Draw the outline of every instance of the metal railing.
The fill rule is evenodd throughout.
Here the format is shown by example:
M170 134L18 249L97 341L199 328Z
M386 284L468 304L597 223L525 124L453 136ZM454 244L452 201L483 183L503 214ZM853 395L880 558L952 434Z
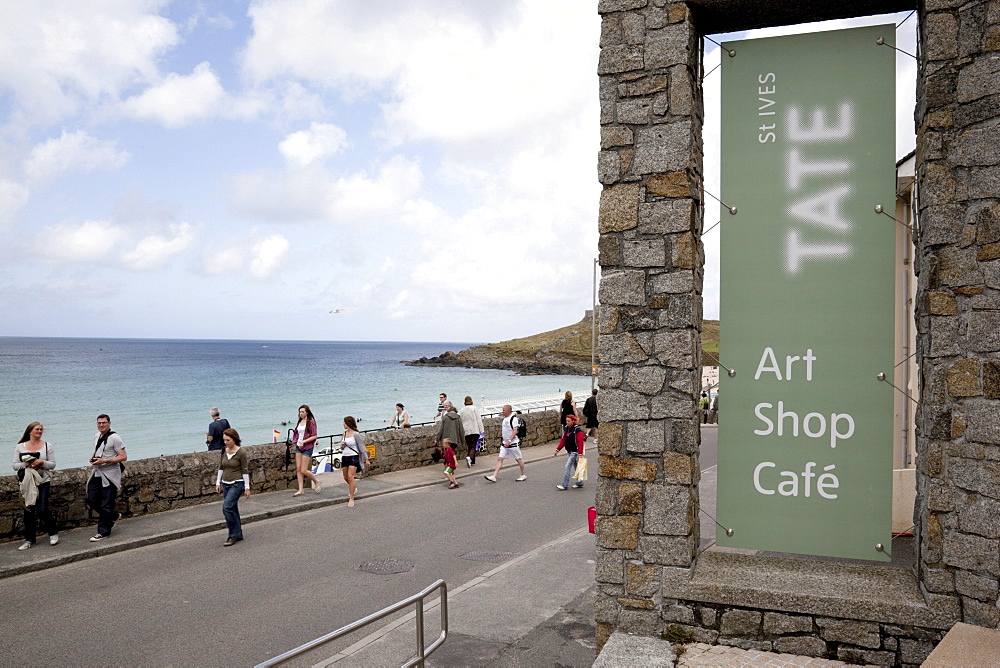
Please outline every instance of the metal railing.
M439 579L422 591L381 610L257 665L255 668L263 668L278 665L382 619L410 605L415 604L416 636L416 655L401 665L405 668L416 666L423 667L425 659L433 653L447 638L448 628L447 601L447 585L443 579ZM430 645L425 647L424 630L424 600L436 590L440 590L441 625L442 629L439 635Z
M537 411L558 410L561 405L562 398L545 397L536 399L526 398L505 401L512 405L515 413L522 414ZM318 449L314 452L314 457L320 458L330 456L332 461L332 455L337 453L335 447L343 438L343 433L317 436L315 443ZM492 404L486 404L487 408L481 408L481 417L485 419L503 416L502 412ZM286 449L285 469L291 464L291 453L293 428L288 428L285 441ZM358 430L365 434L392 430L388 427L376 427L376 428ZM411 427L433 426L438 422L432 421L417 423L411 423ZM574 399L574 405L579 410L586 401L582 399ZM321 441L327 442L325 447L319 448Z
M561 404L561 399L555 400L550 399L534 401L526 399L519 403L508 401L513 407L515 413L529 413L536 411L558 410ZM318 436L316 440L317 445L322 441L327 441L327 447L331 447L342 440L343 433ZM495 409L480 409L482 418L486 419L502 416L501 410ZM360 429L359 431L364 434L391 431L390 427L377 427L368 429ZM436 425L436 420L417 423L411 423L411 427L431 426ZM290 445L294 429L288 428L285 443ZM574 400L574 405L580 410L585 400ZM317 451L317 454L328 454L328 450Z

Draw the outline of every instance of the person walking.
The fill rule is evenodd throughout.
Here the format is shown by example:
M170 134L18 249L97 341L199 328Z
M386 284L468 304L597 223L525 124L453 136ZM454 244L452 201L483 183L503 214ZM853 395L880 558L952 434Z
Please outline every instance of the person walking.
M453 444L463 443L465 440L465 433L462 420L457 412L457 410L450 402L446 402L445 407L445 412L438 424L437 431L435 436L434 445L441 447L444 439L450 439Z
M317 424L309 406L301 405L298 411L299 420L293 434L292 443L294 445L296 473L298 488L292 496L301 496L304 492L304 482L306 478L310 479L313 489L318 494L321 490L321 485L316 475L311 472L310 467L312 459L312 455L318 431Z
M569 486L570 479L577 468L579 458L584 457L585 443L586 439L584 433L577 425L577 417L570 414L567 418L567 425L553 456L557 456L564 447L568 455L562 484L556 486L558 490L566 490ZM572 487L583 488L583 482L579 481Z
M220 463L216 479L216 492L223 495L223 504L222 508L228 531L228 537L223 546L231 546L243 539L240 513L238 507L238 501L241 496L250 498L249 457L241 447L241 440L237 430L228 427L222 434L224 449L220 454Z
M586 401L583 408L583 414L586 418L585 428L588 436L592 437L593 440L596 444L598 437L598 430L599 424L597 398L598 390L594 388L591 395Z
M699 406L701 411L702 417L702 423L707 425L708 420L710 401L707 392L702 391Z
M364 443L364 435L358 431L356 420L351 416L345 416L344 421L344 437L341 443L342 457L342 472L344 480L348 484L349 496L348 507L354 507L355 503L356 482L355 478L357 470L362 469L362 456L367 461L367 454Z
M475 465L477 450L477 444L485 431L480 410L474 404L471 396L465 396L464 405L460 412L461 421L465 436L465 443L467 447L467 454L466 458L467 466L470 468Z
M483 476L489 481L495 483L504 460L508 458L514 458L519 467L521 475L515 480L519 482L527 480L521 452L518 431L521 421L513 412L512 408L509 404L503 406L502 411L501 432L502 442L496 465L493 473Z
M391 429L410 428L409 417L408 413L402 403L396 403L396 412L390 421L389 428Z
M220 417L220 408L214 407L209 411L213 421L209 424L206 436L206 443L209 451L221 450L223 447L223 440L222 438L223 432L231 427L230 423L225 419Z
M576 415L576 411L572 393L570 391L566 391L565 396L560 405L560 424L564 429L566 425L566 420L568 415Z
M32 422L26 428L21 439L15 448L13 466L21 485L21 491L25 504L23 516L24 520L25 541L17 548L22 551L35 546L37 536L37 526L40 519L44 531L48 534L50 545L57 545L59 541L58 529L49 505L51 474L56 465L54 449L51 443L41 440L45 429L40 422Z
M449 437L442 440L443 456L445 464L444 475L450 481L449 489L454 489L459 487L460 485L454 475L457 467L456 455Z
M97 533L90 538L90 542L97 542L109 536L116 521L122 516L116 509L117 493L121 486L121 478L127 456L124 443L119 435L111 429L111 420L107 414L102 414L97 417L97 433L94 439L94 452L90 460L93 470L88 480L86 502L89 507L99 514Z

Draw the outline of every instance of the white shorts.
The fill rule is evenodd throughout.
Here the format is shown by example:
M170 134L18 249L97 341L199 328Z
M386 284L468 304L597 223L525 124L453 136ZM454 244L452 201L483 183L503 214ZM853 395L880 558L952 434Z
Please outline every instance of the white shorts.
M504 459L508 458L521 459L522 457L521 451L519 445L514 445L510 447L501 446L499 454L499 459Z

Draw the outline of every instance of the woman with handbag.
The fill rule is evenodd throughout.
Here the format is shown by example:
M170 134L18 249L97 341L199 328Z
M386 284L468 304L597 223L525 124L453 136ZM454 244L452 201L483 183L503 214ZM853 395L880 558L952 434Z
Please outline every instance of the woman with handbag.
M17 550L31 549L36 543L38 519L42 521L43 529L49 534L49 543L54 546L59 543L58 529L49 505L51 474L56 465L54 449L50 443L41 440L44 430L43 424L33 421L27 426L21 439L15 448L13 467L21 484L25 503L24 513L25 541Z
M298 489L292 496L301 496L304 491L304 479L309 478L316 493L321 492L321 485L318 479L310 470L312 455L318 431L315 419L308 405L301 405L298 411L299 420L293 434L292 442L295 454L296 475L298 484Z
M565 447L568 457L564 472L563 484L557 485L557 489L564 490L568 488L570 479L576 471L579 464L585 462L584 454L585 442L584 432L577 425L577 418L575 414L568 414L566 418L566 427L553 456L558 456L560 450ZM579 479L573 488L581 488L585 485Z
M357 471L366 469L367 453L364 444L364 436L358 430L355 418L347 415L344 419L344 432L343 439L340 445L342 450L341 468L345 482L348 484L349 492L348 507L354 507L355 503L354 498L356 490L355 476Z
M464 407L460 410L460 415L465 436L465 443L467 447L467 454L466 458L467 464L470 468L475 465L477 450L477 445L481 437L486 432L483 423L480 411L474 404L471 396L466 396L464 402Z
M229 535L223 546L232 546L243 538L238 502L240 497L250 498L249 457L241 447L241 440L236 429L229 428L223 431L222 439L224 447L220 454L220 462L216 480L216 492L224 495L223 511Z

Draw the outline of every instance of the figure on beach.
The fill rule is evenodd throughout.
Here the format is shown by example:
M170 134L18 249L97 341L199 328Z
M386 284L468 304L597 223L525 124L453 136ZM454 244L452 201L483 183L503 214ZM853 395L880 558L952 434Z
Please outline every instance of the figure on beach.
M294 446L296 473L298 489L292 496L301 496L304 492L304 482L306 478L310 479L313 488L316 493L321 492L321 485L318 479L310 470L312 455L318 431L315 419L308 405L300 405L298 412L299 419L293 434L292 442Z
M90 460L93 470L88 480L86 504L99 515L97 533L90 538L90 542L97 542L109 536L116 521L122 516L116 509L117 493L121 486L121 478L127 456L124 443L119 435L111 429L111 420L107 414L102 414L97 417L97 433L94 438L94 452Z
M474 404L471 396L465 396L464 405L460 412L463 429L465 433L465 443L467 447L467 454L466 458L467 466L471 468L475 464L477 451L477 444L485 431L480 410Z
M445 464L444 474L450 483L448 489L454 489L459 487L460 485L454 475L457 467L457 462L455 452L453 448L451 439L447 438L442 440L443 456Z
M25 540L17 549L23 551L34 546L36 542L39 519L44 530L49 536L49 543L54 546L59 543L58 529L49 505L51 474L56 465L54 449L51 444L42 440L44 428L40 422L32 422L27 426L21 439L15 448L13 467L20 482L21 495L25 504L23 512Z
M568 415L563 434L553 456L557 456L564 447L568 455L568 459L565 468L563 482L556 487L560 490L566 490L569 486L570 479L577 469L578 459L584 457L585 443L586 439L584 433L577 425L577 417L573 415ZM572 486L579 489L584 486L583 481L579 481Z
M238 502L240 497L250 498L249 456L241 447L241 440L237 430L228 427L222 434L224 450L220 452L220 462L216 478L216 492L223 495L223 504L222 508L228 531L228 537L223 546L232 546L243 538Z
M365 448L363 434L358 431L356 420L351 416L346 416L343 423L344 431L343 440L340 445L342 450L341 468L344 479L348 486L349 496L348 507L354 507L355 501L356 483L355 479L356 473L362 466L362 456L367 460L367 452Z
M396 412L390 422L389 427L391 429L410 428L409 415L402 403L396 403Z
M223 432L231 427L230 423L224 418L220 418L220 408L214 407L209 411L213 421L209 424L206 436L206 443L209 451L221 450L223 447Z
M591 395L586 401L583 408L583 414L586 418L586 423L585 425L588 436L592 437L594 443L596 443L598 438L598 430L599 426L597 398L598 389L594 388Z
M519 467L521 475L515 480L519 482L527 480L520 447L520 438L518 434L518 428L521 424L521 419L514 415L511 405L503 405L502 412L501 430L502 442L498 458L493 474L488 474L484 476L489 482L497 482L497 477L505 458L513 458Z

